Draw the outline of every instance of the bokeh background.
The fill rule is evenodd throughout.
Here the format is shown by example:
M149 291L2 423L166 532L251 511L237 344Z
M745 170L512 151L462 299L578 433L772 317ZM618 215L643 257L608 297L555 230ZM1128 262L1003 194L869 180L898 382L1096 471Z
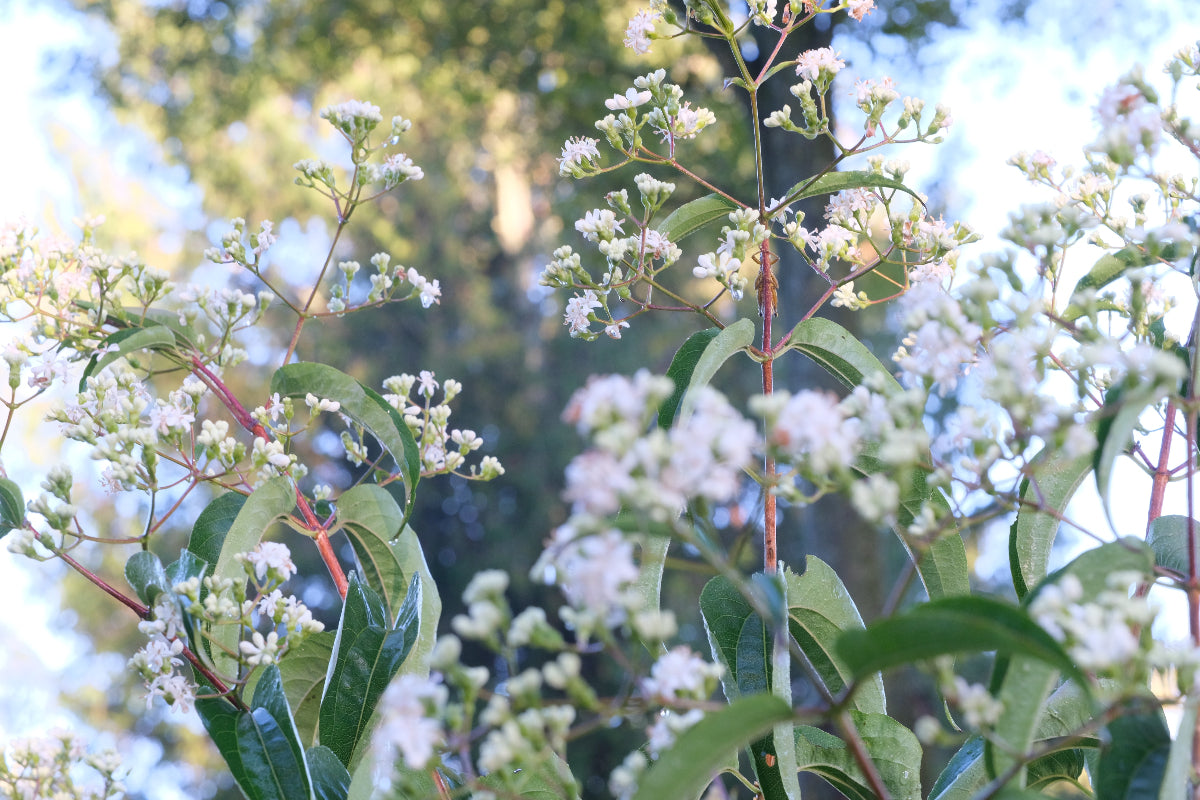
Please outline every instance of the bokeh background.
M456 479L425 482L414 522L442 591L448 620L468 579L479 568L509 569L517 607L546 597L527 574L546 535L567 513L559 497L563 467L580 446L571 428L557 420L568 398L594 372L664 371L677 344L701 323L686 317L638 318L621 342L570 340L560 319L564 300L537 285L537 275L560 243L582 249L573 222L634 173L576 183L559 177L555 160L566 137L591 133L606 98L632 85L632 77L664 65L692 99L715 110L721 123L692 148L696 168L737 192L753 186L744 106L721 86L729 56L695 41L657 43L650 57L623 48L623 29L639 3L550 0L0 0L0 91L7 119L0 132L0 219L24 215L49 232L75 233L74 219L103 213L100 243L171 271L179 281L241 281L200 258L234 217L275 221L280 240L269 256L276 275L297 288L314 278L333 231L331 211L316 194L291 185L293 162L316 154L334 161L343 156L316 112L326 104L361 98L414 121L401 146L427 175L358 212L337 255L363 262L380 250L443 284L442 305L426 312L409 305L348 317L303 340L299 357L332 363L368 383L427 368L465 383L454 421L479 431L508 470L503 479L483 486ZM1188 0L899 0L882 6L860 24L841 16L795 36L795 48L833 46L850 65L836 84L837 111L853 125L852 80L890 74L901 93L951 105L956 120L946 145L897 148L887 154L911 161L910 183L928 195L934 213L965 220L986 235L974 253L998 249L1007 213L1038 197L1004 161L1019 149L1042 149L1070 162L1096 133L1089 106L1101 89L1139 61L1155 73L1170 52L1200 37ZM237 797L195 721L146 707L123 667L139 640L132 617L54 564L32 564L0 552L0 740L65 724L98 744L116 745L130 768L131 798ZM870 529L834 501L785 512L780 557L795 564L812 552L838 568L868 621L884 604L903 556L890 533ZM790 186L832 159L827 145L774 135L766 141L774 189ZM900 675L890 688L893 713L910 723L933 699L919 675ZM100 496L93 524L109 532L136 530L145 511L128 499ZM598 736L580 743L573 757L596 768L586 792L597 797L607 772L625 753ZM785 260L780 267L784 322L812 291L799 264ZM888 352L896 343L885 312L838 319ZM55 454L31 427L22 470L33 488ZM999 561L984 531L968 531L968 546L984 589ZM693 598L707 576L681 570L669 572L668 591ZM821 377L796 359L780 376L790 389L820 383ZM756 390L749 364L726 375L722 387L737 397ZM261 376L248 369L234 378L250 404L263 402ZM278 357L280 343L265 333L250 350L261 366ZM330 588L318 579L302 590L307 602L333 610ZM317 446L332 483L352 481L350 468ZM684 636L706 650L693 610L680 607ZM93 565L117 578L122 555L96 551ZM742 42L745 59L756 61L768 43L759 30ZM790 100L781 81L761 102L766 114ZM178 548L188 533L181 525L162 544ZM696 193L680 181L680 200ZM747 549L748 570L760 556Z

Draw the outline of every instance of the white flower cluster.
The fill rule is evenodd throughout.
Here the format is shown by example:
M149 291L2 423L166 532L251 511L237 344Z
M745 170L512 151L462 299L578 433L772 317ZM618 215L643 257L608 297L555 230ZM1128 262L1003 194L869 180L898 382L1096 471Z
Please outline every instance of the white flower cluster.
M672 388L670 380L641 371L631 379L623 376L593 377L571 400L563 417L593 439L594 448L575 458L567 468L566 498L572 502L575 514L601 518L623 507L641 510L660 520L672 519L690 499L701 498L719 504L735 499L743 470L750 465L759 440L755 425L742 417L716 390L704 389L695 395L692 413L667 430L656 427L647 433L644 429Z
M1130 587L1146 582L1148 576L1135 572L1120 572L1107 576L1107 588L1090 601L1085 601L1083 586L1077 577L1069 573L1056 582L1042 588L1029 606L1029 613L1039 624L1064 645L1072 659L1083 669L1099 677L1126 679L1145 676L1146 659L1150 656L1149 640L1144 646L1138 632L1152 624L1159 610L1145 597L1130 593Z
M282 543L262 542L249 552L237 554L234 559L241 564L257 595L248 596L246 582L212 576L188 578L159 595L146 620L138 628L151 639L128 662L146 681L148 706L157 698L162 698L176 710L186 712L192 708L196 689L185 676L174 670L183 663L180 657L184 650L185 616L191 619L193 630L209 631L215 626L237 626L243 639L238 642L238 654L249 669L274 664L307 636L321 632L325 627L297 597L282 594L280 586L297 572L288 548ZM266 633L255 628L262 623L268 624ZM228 676L232 682L245 676Z
M7 742L0 751L0 796L17 800L39 800L43 798L58 800L118 800L126 795L122 781L123 773L117 753L111 750L89 753L82 740L65 729L54 729L41 736L20 738Z
M422 471L424 475L453 474L475 479L490 480L504 474L504 468L494 456L484 456L478 464L471 465L469 471L463 471L468 455L482 448L484 441L474 430L449 427L450 404L462 390L461 382L448 378L439 383L432 371L422 370L417 377L406 373L390 377L383 382L384 398L391 406L402 413L420 448ZM357 465L367 459L361 431L357 438L347 430L341 435L349 459ZM440 387L442 395L441 403L434 403L433 399ZM416 397L411 397L415 387Z

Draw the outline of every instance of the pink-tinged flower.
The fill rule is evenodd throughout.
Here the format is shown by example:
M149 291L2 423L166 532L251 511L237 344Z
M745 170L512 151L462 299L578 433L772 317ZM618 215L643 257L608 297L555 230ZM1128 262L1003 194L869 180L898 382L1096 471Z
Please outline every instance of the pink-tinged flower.
M621 328L629 328L629 323L623 319L613 324L605 326L604 333L613 339L621 339Z
M651 36L654 32L654 23L662 17L660 13L650 10L641 10L633 17L628 24L624 40L624 45L639 54L648 54L651 44Z
M590 322L589 315L592 309L603 307L592 290L586 290L583 296L577 295L569 300L564 315L564 324L568 325L572 333L587 331Z
M796 70L797 75L807 80L816 82L823 73L830 79L847 65L839 58L838 53L831 48L825 47L806 51L798 56Z
M857 21L862 21L865 16L875 9L875 0L849 0L847 7L849 14Z
M539 563L552 569L565 596L574 607L594 613L598 619L614 624L623 620L628 584L637 579L639 573L633 558L633 546L619 531L609 530L599 534L581 534L569 524L557 528Z

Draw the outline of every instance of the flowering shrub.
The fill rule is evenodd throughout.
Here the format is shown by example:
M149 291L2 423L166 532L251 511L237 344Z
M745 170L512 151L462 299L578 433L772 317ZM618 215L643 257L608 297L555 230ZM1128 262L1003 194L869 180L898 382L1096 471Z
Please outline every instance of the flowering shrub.
M630 21L624 43L644 55L661 36L703 35L725 40L739 71L728 84L748 93L760 180L762 126L835 143L838 161L777 198L741 198L685 165L689 143L719 121L656 68L607 101L597 137L572 136L558 158L562 176L581 179L638 164L637 175L574 226L586 245L558 247L541 282L569 293L563 322L577 339L617 338L648 311L694 312L709 326L683 342L666 375L594 376L564 412L587 444L566 470L570 517L550 535L532 574L564 591L559 612L510 606L506 572L480 571L464 592L465 610L438 636L441 603L408 519L421 479L446 474L487 481L504 474L475 431L449 425L460 383L426 370L389 377L378 392L328 365L293 361L308 322L414 298L427 310L441 301L440 283L377 253L366 281L359 262L327 259L313 288L298 298L280 290L260 258L275 240L269 221L251 234L241 219L206 257L256 276L264 292L176 286L159 271L96 249L90 223L77 244L13 226L0 234L3 316L19 331L5 348L7 425L31 399L56 387L71 390L49 418L92 452L104 490L148 496L145 528L130 542L90 534L68 465L53 467L30 502L16 481L0 479L0 521L10 550L37 559L60 558L135 614L148 641L129 663L146 680L147 700L198 713L242 791L251 798L579 796L569 743L599 726L628 726L635 744L607 780L616 798L696 798L712 783L771 799L800 797L798 774L814 772L849 797L953 799L1035 795L1067 785L1095 797L1181 797L1195 789L1196 674L1200 664L1200 560L1195 519L1161 513L1169 482L1195 485L1197 324L1170 314L1195 285L1197 180L1157 166L1169 138L1200 159L1200 139L1183 111L1134 71L1104 95L1096 112L1103 130L1078 169L1036 152L1012 160L1053 199L1016 214L1005 236L1022 251L962 264L959 249L976 238L966 225L928 217L923 196L903 182L907 166L877 151L900 144L939 142L952 117L900 92L890 79L857 81L858 132L831 125L829 96L846 64L828 47L749 73L736 40L750 25L771 29L781 42L822 13L870 14L872 0L836 4L752 0L739 20L720 2L688 0L685 13L658 1ZM812 555L794 569L777 560L778 503L806 504L832 492L846 496L869 530L894 529L928 598L866 626L839 575ZM372 139L384 119L374 105L352 101L321 112L350 145L352 169L344 178L323 161L300 161L298 183L330 198L341 231L356 206L424 173L404 155L386 154L409 126L397 116L382 145ZM121 791L108 756L88 759L103 787L76 789L68 772L83 753L65 738L56 746L13 744L0 775L18 795L113 796ZM1114 466L1125 453L1147 473L1147 527L1110 541L1067 513L1069 500L1091 474L1107 509ZM238 399L226 378L249 358L242 338L278 300L296 319L258 406ZM1014 601L971 593L962 527L1007 520ZM710 652L684 645L660 584L670 550L714 574L698 598ZM315 544L343 601L336 630L327 630L286 587L297 571L288 545L268 538L285 521L291 548ZM888 714L881 670L928 664L946 706L942 718L922 717L911 730ZM904 330L888 365L821 312L827 305L855 310L890 301ZM369 477L342 492L312 481L295 442L323 430L338 430L346 458ZM779 249L792 247L825 284L794 320L781 315ZM794 352L817 361L845 386L844 394L774 389L774 362ZM745 355L761 366L762 392L740 410L710 385L727 360ZM1184 591L1191 638L1175 645L1156 638L1150 588ZM212 494L178 559L163 565L159 533L198 488ZM89 569L72 553L90 544L131 545L124 589ZM752 506L764 569L746 575L725 529ZM1096 539L1096 546L1050 573L1050 550L1064 522ZM1200 75L1200 51L1187 47L1167 65L1172 100ZM766 80L792 79L798 108L758 109L756 89ZM924 746L960 746L932 788L919 782ZM994 652L987 686L958 675L956 655ZM628 678L611 696L590 680L594 661L612 658ZM828 196L823 224L807 220L793 205ZM672 208L678 181L693 181L709 194ZM356 562L347 576L329 537L346 534ZM490 652L489 667L464 662L464 639ZM797 708L792 689L802 683L816 701ZM1181 718L1172 734L1161 711L1170 706Z

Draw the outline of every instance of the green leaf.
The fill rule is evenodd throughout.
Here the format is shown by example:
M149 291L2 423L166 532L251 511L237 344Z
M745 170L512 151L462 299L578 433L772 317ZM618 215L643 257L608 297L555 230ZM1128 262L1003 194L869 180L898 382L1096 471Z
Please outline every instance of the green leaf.
M1024 654L1057 667L1073 678L1085 680L1084 676L1057 642L1019 607L992 598L967 596L931 600L902 614L875 622L864 630L848 630L837 639L836 650L855 676L865 676L876 671L945 655L995 650L1004 653Z
M755 614L752 607L732 583L720 576L710 579L700 594L700 606L702 619L713 656L725 668L721 679L725 696L731 701L743 696L739 684L739 675L750 670L738 662L738 651L744 628L752 618L761 629L762 624ZM764 675L761 682L754 691L765 691L767 683Z
M912 732L900 723L884 714L868 714L851 710L851 717L884 784L894 800L921 800L920 770L922 747ZM875 800L875 796L847 744L837 737L810 726L797 726L795 734L797 761L800 771L816 773L850 800Z
M256 689L250 712L239 710L222 697L197 697L196 710L243 793L251 800L301 800L312 796L310 774L281 686L278 669L273 665L265 669ZM212 688L201 683L203 693L212 694Z
M25 504L20 487L13 481L7 478L0 478L0 538L12 529L24 527L25 518Z
M1109 723L1107 729L1109 744L1102 752L1095 780L1096 800L1140 800L1160 797L1172 748L1170 733L1160 710L1151 713L1121 716Z
M305 638L298 647L289 650L279 664L284 691L291 707L301 742L309 746L316 741L319 712L324 683L332 656L336 635L335 631L323 631Z
M900 385L888 370L860 340L840 325L828 319L813 317L801 322L794 327L785 344L786 349L794 349L810 358L846 387L852 389L861 384L867 376L882 376L886 394L901 392Z
M969 594L969 571L964 544L959 536L948 533L929 545L912 541L906 530L926 503L936 503L943 509L948 508L941 495L927 486L925 471L915 470L901 482L901 513L895 531L914 562L930 598ZM862 384L869 375L881 381L886 395L898 394L902 388L888 370L861 341L835 322L821 318L811 318L798 324L789 335L786 346L806 355L846 387L852 389ZM875 456L872 446L867 446L853 468L866 477L887 468Z
M1078 281L1071 294L1070 303L1060 316L1069 324L1084 314L1084 299L1081 295L1085 292L1096 291L1121 278L1127 271L1155 263L1166 262L1174 262L1187 257L1191 252L1191 245L1187 243L1167 243L1158 254L1152 254L1133 246L1105 255L1098 259L1089 273Z
M352 571L334 646L334 653L322 698L319 719L321 743L329 747L347 768L351 766L379 698L401 666L416 640L421 596L420 578L414 578L394 629L382 600Z
M991 689L1004 709L994 728L994 740L1004 746L987 746L986 755L988 774L993 777L1006 771L1016 763L1012 754L1026 752L1036 739L1069 733L1088 720L1092 714L1086 699L1077 702L1070 717L1062 717L1057 729L1044 727L1046 699L1057 684L1060 666L1017 653L1010 660L998 662ZM1032 603L1043 589L1070 574L1079 580L1086 601L1092 599L1107 588L1108 576L1116 572L1137 571L1149 577L1153 566L1151 552L1145 543L1132 537L1086 551L1063 568L1046 577L1025 599L1025 605ZM1015 785L1022 786L1026 783L1026 768L1017 773ZM1072 692L1082 691L1077 687L1088 685L1073 674Z
M1109 526L1114 528L1109 497L1112 472L1116 459L1128 449L1142 412L1157 401L1161 393L1155 386L1118 384L1106 393L1103 407L1097 412L1099 421L1097 432L1098 446L1094 453L1093 467L1097 486Z
M1010 567L1018 599L1022 598L1045 576L1050 556L1060 523L1058 518L1093 467L1091 453L1069 459L1053 448L1046 448L1034 458L1031 464L1034 481L1024 480L1019 491L1022 502L1036 503L1038 507L1023 506L1010 530L1009 547Z
M694 333L688 337L676 353L665 375L673 381L674 387L672 394L660 405L658 416L658 424L660 428L667 429L671 427L684 395L689 386L693 372L700 358L708 346L722 329L714 327Z
M1194 692L1189 694L1185 702L1175 741L1172 743L1157 800L1173 800L1180 797L1185 797L1192 769L1193 747L1200 698Z
M930 791L929 800L969 800L988 781L983 761L985 743L981 736L976 735L968 738L943 769Z
M892 189L905 192L924 205L919 195L901 182L873 172L865 171L847 171L843 172L830 172L796 184L784 196L793 201L821 195L831 194L848 189L862 188L875 189Z
M289 478L280 476L261 484L245 501L221 541L219 555L215 561L213 577L243 582L246 576L242 565L233 556L253 550L277 521L289 515L295 507L295 493ZM224 625L213 628L212 638L230 652L236 652L240 631L236 625ZM214 647L212 654L219 673L234 674L237 668L236 660Z
M772 685L771 655L772 645L766 626L740 591L726 578L719 576L710 580L701 592L700 606L705 629L714 658L725 667L721 680L725 696L732 702L740 698L759 696L769 693ZM763 795L772 799L787 797L780 771L772 735L752 741L750 749L754 770Z
M219 557L224 540L230 528L246 501L246 496L235 492L225 492L209 503L196 519L188 544L187 549L208 564L215 564Z
M306 757L312 780L314 800L344 800L348 797L351 781L351 775L329 748L319 745L306 750Z
M1004 663L1002 684L993 687L993 692L1003 705L1003 710L994 727L993 738L985 748L985 764L988 777L994 778L1016 765L1018 758L1034 740L1038 722L1041 718L1043 701L1058 684L1059 671L1056 667L1028 656L1013 656ZM1018 788L1026 785L1028 765L1021 767L1013 783Z
M404 674L415 674L423 677L429 674L429 659L435 644L442 606L436 582L429 570L420 541L412 528L406 525L398 540L392 544L392 549L402 572L405 576L412 576L408 591L412 591L412 582L419 578L420 598L419 631L401 670Z
M843 631L863 628L863 623L855 604L836 572L821 560L811 555L806 558L806 567L802 576L786 569L788 609L790 632L828 688L835 695L841 692L852 678L851 671L834 650L836 639ZM887 712L882 676L876 672L860 685L854 697L854 707L861 712L881 714Z
M371 434L391 456L400 471L405 486L406 506L412 502L412 496L420 477L420 453L414 438L402 415L388 404L378 393L342 372L328 365L313 363L295 363L283 366L275 372L271 382L271 391L287 397L304 397L310 393L320 398L337 401L340 405L340 411Z
M180 554L179 558L166 567L165 572L167 587L173 587L177 584L192 578L202 578L209 567L207 562L190 551L185 549Z
M125 565L125 577L139 598L148 606L153 606L156 598L159 594L170 589L166 573L157 555L148 551L138 551L129 558Z
M780 562L781 572L769 575L755 574L754 579L764 578L773 596L770 605L773 611L772 664L771 693L790 707L793 703L789 626L790 590L790 571ZM801 793L798 778L798 767L795 742L794 721L789 720L776 724L770 736L776 758L775 767L786 797L799 798Z
M164 325L150 324L143 327L123 328L108 336L99 349L111 348L102 355L93 355L81 374L79 385L79 392L84 392L87 387L87 379L94 374L98 374L105 368L119 359L142 350L160 350L174 347L176 343L175 334Z
M1187 537L1188 517L1179 515L1165 515L1157 518L1151 522L1147 536L1147 542L1153 551L1157 565L1174 571L1184 576L1189 575ZM1200 520L1193 523L1195 530L1200 531Z
M686 418L691 415L696 399L696 389L708 385L717 371L731 356L754 343L755 325L749 318L742 318L723 329L708 345L694 366L680 407L680 418Z
M792 718L792 708L769 693L740 698L726 708L708 714L700 722L680 735L674 746L664 753L642 776L633 800L694 800L713 777L713 764L718 764L729 751L738 749L761 737L776 725Z
M980 736L972 736L959 750L940 774L929 795L930 800L971 800L988 781L988 773L985 767L985 743ZM1092 715L1092 703L1088 693L1071 681L1063 684L1041 704L1042 712L1032 741L1039 742L1044 740L1073 734L1089 721ZM1038 761L1029 766L1030 779L1038 779L1047 773ZM1074 748L1073 753L1081 752L1080 748Z
M400 535L404 515L391 493L376 484L361 484L346 491L337 499L337 522L347 533L367 584L383 599L389 618L394 618L407 592L408 581L389 543Z
M673 243L677 244L685 237L705 226L722 218L727 218L729 213L739 208L738 204L720 195L714 193L689 202L677 209L658 225L659 232Z

